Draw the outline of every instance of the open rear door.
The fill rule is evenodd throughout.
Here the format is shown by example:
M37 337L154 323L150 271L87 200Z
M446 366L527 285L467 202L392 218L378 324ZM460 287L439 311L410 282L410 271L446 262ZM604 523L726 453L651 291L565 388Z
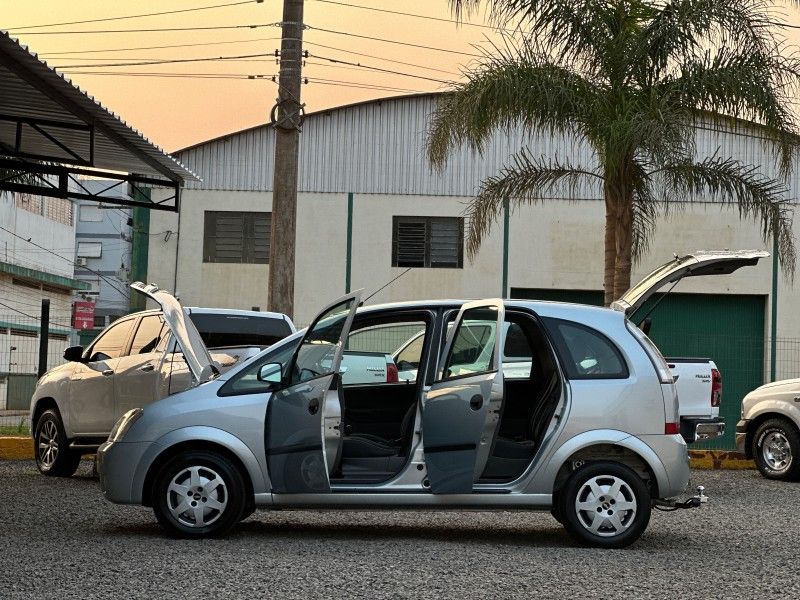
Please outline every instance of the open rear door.
M265 430L265 440L268 468L274 493L317 493L330 491L328 461L333 461L341 435L340 427L341 417L338 388L341 384L339 370L344 344L360 301L360 290L341 298L324 309L310 325L283 378L282 388L275 392L268 403Z
M497 431L503 399L503 376L501 366L504 309L503 300L481 300L463 305L448 337L438 378L423 397L422 408L423 440L426 465L431 488L433 494L456 494L471 493L475 482L483 471Z

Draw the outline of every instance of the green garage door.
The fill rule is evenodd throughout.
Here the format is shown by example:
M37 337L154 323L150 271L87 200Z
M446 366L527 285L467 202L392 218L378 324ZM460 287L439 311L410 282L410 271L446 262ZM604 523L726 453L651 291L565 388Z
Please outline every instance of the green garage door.
M719 440L695 446L711 448L734 449L734 428L740 416L741 401L744 395L764 383L765 317L765 296L749 295L714 295L669 293L651 314L652 324L650 336L666 357L697 357L713 359L720 369L723 379L723 399L721 414L726 420L726 435ZM511 297L517 298L563 301L602 305L603 292L595 291L511 288ZM651 299L633 318L637 323L658 300L658 296Z

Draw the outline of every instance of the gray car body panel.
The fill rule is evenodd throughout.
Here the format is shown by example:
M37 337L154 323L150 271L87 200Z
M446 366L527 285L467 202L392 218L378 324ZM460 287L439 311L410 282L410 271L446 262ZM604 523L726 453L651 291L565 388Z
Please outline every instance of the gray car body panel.
M688 483L688 460L685 443L679 435L664 435L666 416L674 412L674 384L661 385L653 365L643 348L627 328L624 313L608 309L562 303L506 300L504 309L531 313L537 317L570 321L592 327L615 342L626 363L629 373L628 379L604 379L562 380L562 396L541 447L527 471L515 481L502 485L476 484L474 494L433 494L423 486L425 458L420 413L418 409L411 454L404 470L391 480L378 484L334 486L330 494L272 494L265 457L264 420L271 393L217 397L218 387L246 366L238 366L217 379L145 407L143 416L130 428L122 443L149 442L162 451L172 444L195 441L195 431L219 430L239 439L247 449L239 459L256 473L253 483L256 503L262 506L406 506L451 507L462 506L549 507L559 471L576 452L593 446L610 445L635 453L653 474L662 499L681 495ZM126 477L139 483L159 453L155 449L138 457L115 452L107 445L101 448L101 479L110 481ZM454 310L461 307L462 301L437 301L401 303L362 308L358 315L391 310ZM136 502L141 490L119 496L110 491L119 488L103 483L107 498L116 502ZM263 352L262 356L299 337L302 331ZM239 454L232 442L213 441Z

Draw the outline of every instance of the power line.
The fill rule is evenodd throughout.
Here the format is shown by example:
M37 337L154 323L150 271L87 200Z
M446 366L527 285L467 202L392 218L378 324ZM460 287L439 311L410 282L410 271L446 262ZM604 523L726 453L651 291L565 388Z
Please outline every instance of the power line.
M468 26L489 29L495 31L499 31L511 33L516 31L484 24L473 23L438 17L418 14L379 8L375 7L352 4L330 0L316 0L317 2L341 6L349 8L359 9L383 13L435 21L448 23L461 26Z
M83 30L61 31L15 31L13 35L76 35L97 34L120 33L140 33L163 32L190 31L220 30L243 29L255 29L259 28L279 26L281 24L272 22L260 24L238 25L208 26L181 27L165 28L132 29L110 30Z
M110 63L87 65L56 65L52 67L58 69L93 68L122 67L133 66L141 66L180 63L219 61L233 60L253 58L274 57L276 53L272 52L270 53L264 53L245 55L241 55L179 59L153 60L145 62L132 62Z
M149 50L194 47L243 43L248 43L279 40L279 37L270 37L266 38L256 38L248 40L236 40L198 43L176 44L141 47L113 48L81 50L39 53L39 56L44 56L48 57L69 55L90 54L108 52L123 52L143 50Z
M332 79L316 78L306 78L309 82L333 85L340 85L346 87L351 87L365 89L370 89L382 91L392 91L404 93L424 93L424 90L417 90L378 85L374 84L366 84L358 82L346 81Z
M458 74L445 70L432 67L388 58L345 49L317 43L316 42L304 41L304 44L331 50L343 52L350 54L398 64L443 73L450 75L457 76Z
M34 316L17 309L2 302L0 302L0 306L2 306L19 314L34 320L36 321L40 321L40 316ZM67 328L72 330L72 325L54 321L50 321L50 324L58 325L58 326Z
M366 69L372 71L379 72L424 80L444 84L453 84L454 82L417 75L402 72L388 69L355 63L318 55L308 55L311 57L327 61L331 63L337 63L345 66Z
M80 24L114 21L148 17L201 11L213 9L230 7L253 3L263 3L264 0L246 0L229 3L191 8L160 12L103 18L66 22L13 27L10 30L21 29L37 29L41 28Z
M326 33L334 34L363 39L412 47L466 56L477 58L483 58L483 55L458 51L454 50L400 41L363 35L316 27L306 25L309 29Z

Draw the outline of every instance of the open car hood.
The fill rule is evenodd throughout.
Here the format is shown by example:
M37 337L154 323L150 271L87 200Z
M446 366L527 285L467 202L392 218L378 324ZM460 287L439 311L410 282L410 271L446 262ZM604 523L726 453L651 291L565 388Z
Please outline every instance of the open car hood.
M166 322L182 351L188 367L195 381L199 384L209 380L218 372L216 368L210 354L193 322L188 317L177 299L170 293L160 289L154 284L147 285L141 282L134 282L129 287L147 296L159 304Z
M770 256L768 252L761 250L753 250L725 251L700 251L680 257L676 257L671 261L657 268L635 285L630 288L623 296L611 304L611 308L630 315L637 311L650 297L666 284L676 282L684 277L729 274L742 267L756 265L760 259Z

